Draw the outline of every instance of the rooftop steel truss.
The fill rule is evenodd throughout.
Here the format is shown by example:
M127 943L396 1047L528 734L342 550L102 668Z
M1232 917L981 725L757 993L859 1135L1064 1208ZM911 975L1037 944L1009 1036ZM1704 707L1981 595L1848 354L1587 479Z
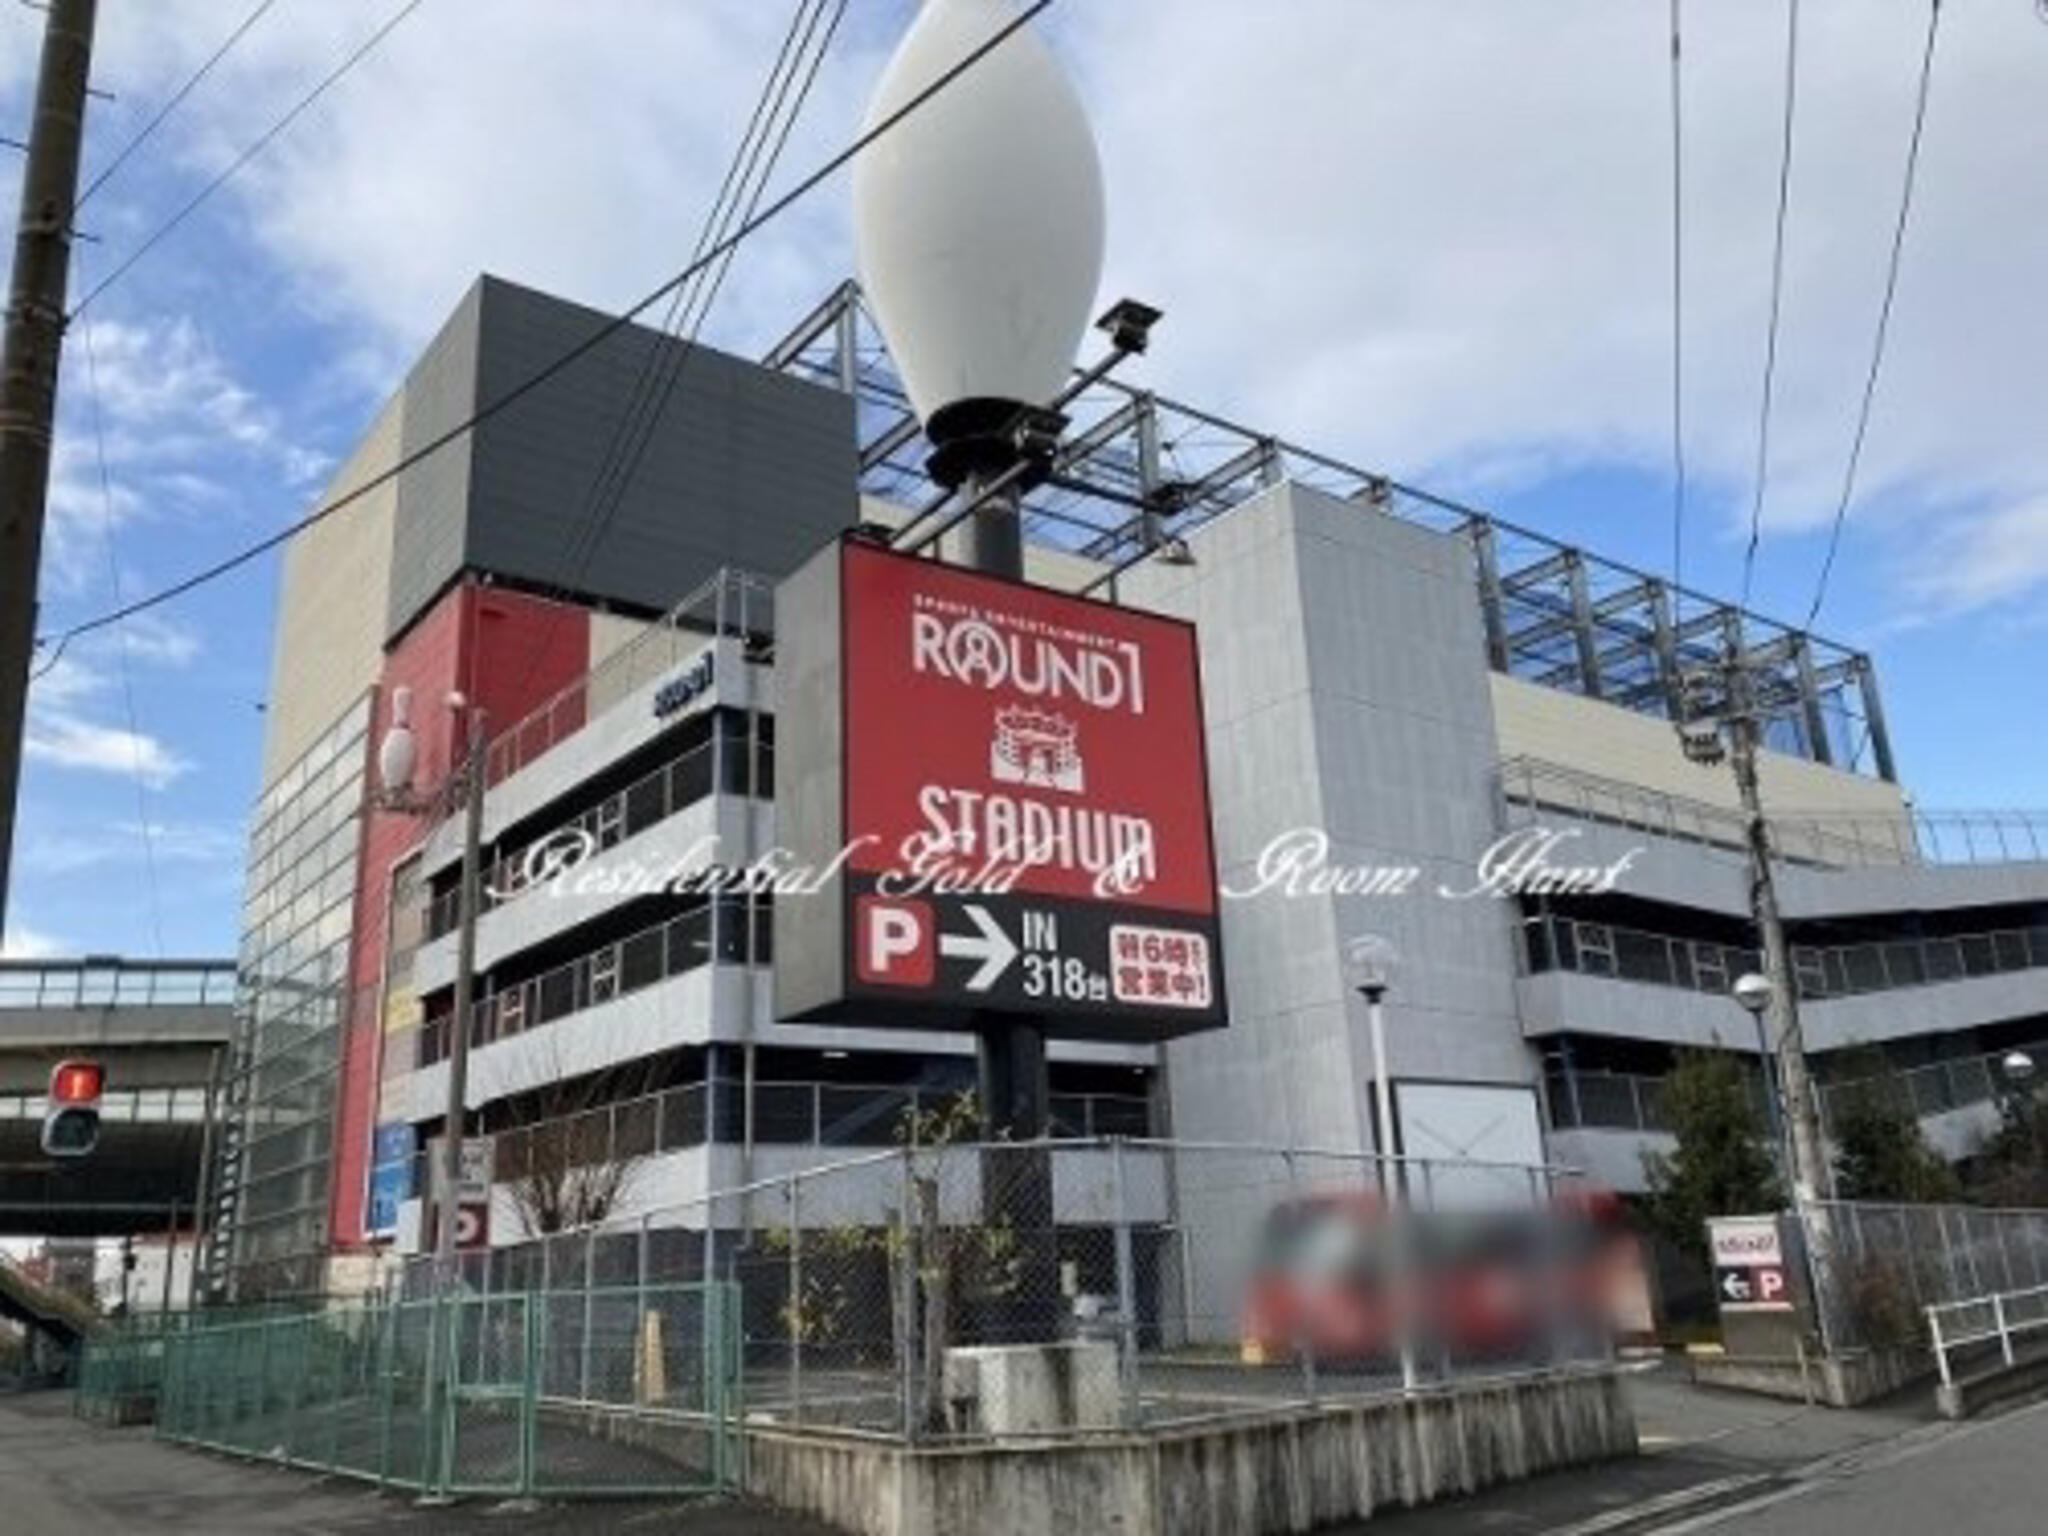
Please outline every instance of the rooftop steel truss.
M1471 546L1491 666L1506 674L1676 720L1682 708L1681 677L1738 649L1767 677L1774 706L1766 735L1772 749L1890 781L1896 774L1870 657L1423 490L1107 377L1079 395L1051 477L1024 499L1028 537L1119 565L1144 558L1164 533L1184 532L1285 479L1464 538ZM844 282L766 355L767 366L839 388L855 397L863 493L905 506L929 505L937 490L923 468L929 450L856 283Z

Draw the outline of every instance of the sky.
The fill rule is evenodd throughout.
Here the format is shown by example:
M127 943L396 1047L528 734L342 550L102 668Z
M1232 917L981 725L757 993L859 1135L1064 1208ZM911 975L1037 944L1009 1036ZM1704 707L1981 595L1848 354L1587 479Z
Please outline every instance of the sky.
M1673 537L1671 211L1667 6L1647 0L1058 0L1041 22L1089 104L1104 161L1110 223L1104 295L1136 294L1168 314L1131 380L1645 568L1669 573ZM174 580L302 516L425 341L481 270L620 309L683 265L794 6L774 0L422 0L380 45L75 318L64 359L39 629L47 633ZM2048 31L2031 0L1948 0L1892 328L1855 499L1817 633L1874 653L1901 773L1923 808L2048 807L2048 771L2033 741L2047 696L2048 448L2040 373L2048 338ZM6 952L227 955L238 931L242 847L257 781L276 583L275 557L64 651L34 688ZM1812 598L1845 468L1896 214L1927 7L1920 0L1804 0L1773 412L1753 607L1798 624ZM1733 597L1753 499L1783 112L1785 0L1684 6L1685 581ZM86 294L403 4L403 0L277 0L215 70L83 206L71 294ZM103 0L85 162L89 181L252 8L248 0ZM705 340L756 356L853 269L844 175L746 243L707 322ZM777 174L785 186L844 144L912 7L907 0L853 0ZM42 16L0 10L0 131L23 137Z

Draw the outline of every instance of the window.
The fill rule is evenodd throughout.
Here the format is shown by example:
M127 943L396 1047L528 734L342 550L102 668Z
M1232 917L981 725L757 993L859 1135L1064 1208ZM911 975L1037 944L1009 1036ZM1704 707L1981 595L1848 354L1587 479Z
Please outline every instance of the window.
M1697 989L1708 992L1726 992L1729 983L1723 952L1719 946L1696 941L1689 946L1692 970Z
M499 1034L507 1037L521 1033L526 1028L526 1008L527 990L525 984L520 984L501 994L498 999Z
M1605 925L1579 922L1574 925L1578 958L1578 969L1586 973L1607 976L1614 976L1616 968L1613 931Z
M663 772L650 775L626 789L623 799L626 836L635 835L664 818L667 813L666 794L668 775Z
M663 957L664 929L655 929L628 937L620 946L620 979L624 990L631 991L653 984L664 976L664 961Z
M675 976L705 963L709 956L710 942L709 907L701 906L671 921L666 927L667 941L667 974Z
M618 994L620 952L618 945L608 945L593 954L589 962L589 997L592 1005L608 1001Z
M592 829L598 849L610 849L623 839L624 831L623 803L621 797L615 795L605 798L591 813Z

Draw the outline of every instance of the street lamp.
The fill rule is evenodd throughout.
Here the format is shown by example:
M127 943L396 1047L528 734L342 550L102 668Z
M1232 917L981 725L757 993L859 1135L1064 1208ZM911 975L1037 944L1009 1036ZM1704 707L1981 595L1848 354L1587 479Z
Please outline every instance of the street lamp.
M1345 953L1346 968L1351 984L1366 1001L1374 1082L1377 1151L1382 1195L1393 1243L1391 1268L1398 1299L1396 1317L1403 1392L1413 1392L1416 1382L1409 1273L1405 1235L1406 1219L1394 1160L1391 1091L1386 1053L1383 1004L1398 965L1398 953L1390 941L1380 935L1362 935L1348 942Z
M437 1214L436 1257L437 1288L446 1293L455 1289L470 1020L475 987L475 934L478 912L485 731L484 710L471 706L463 692L451 691L445 699L450 712L463 718L467 732L464 759L431 791L421 792L412 785L418 751L410 720L411 688L398 684L390 693L390 720L378 751L379 782L370 799L377 809L435 820L461 808L464 815L464 840L459 880L457 966L448 1060L448 1078L443 1138L443 1185Z
M1738 977L1730 989L1734 1000L1751 1015L1755 1028L1765 1094L1766 1117L1772 1144L1776 1151L1788 1189L1796 1179L1790 1151L1786 1144L1781 1116L1773 1047L1768 1037L1765 1017L1774 1002L1775 989L1768 977L1756 972L1748 972Z
M2001 1070L2011 1089L2008 1099L2010 1115L2024 1124L2031 1160L2038 1165L2040 1158L2038 1125L2033 1105L2032 1084L2036 1064L2028 1052L2015 1048L2001 1059Z

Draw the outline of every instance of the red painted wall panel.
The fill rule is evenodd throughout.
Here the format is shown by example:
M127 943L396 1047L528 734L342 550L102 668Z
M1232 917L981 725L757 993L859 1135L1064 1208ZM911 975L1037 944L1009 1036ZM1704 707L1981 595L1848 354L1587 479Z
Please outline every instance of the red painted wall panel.
M484 709L491 734L507 729L586 672L589 652L589 615L583 608L465 581L446 592L386 654L369 736L372 769L388 721L391 692L402 684L413 689L411 719L418 746L415 786L428 791L444 782L460 751L457 718L444 701L456 689ZM366 808L351 939L349 979L351 1005L343 1034L330 1194L330 1237L336 1248L359 1248L365 1243L366 1183L380 1079L381 992L391 872L426 837L431 825L421 817Z

